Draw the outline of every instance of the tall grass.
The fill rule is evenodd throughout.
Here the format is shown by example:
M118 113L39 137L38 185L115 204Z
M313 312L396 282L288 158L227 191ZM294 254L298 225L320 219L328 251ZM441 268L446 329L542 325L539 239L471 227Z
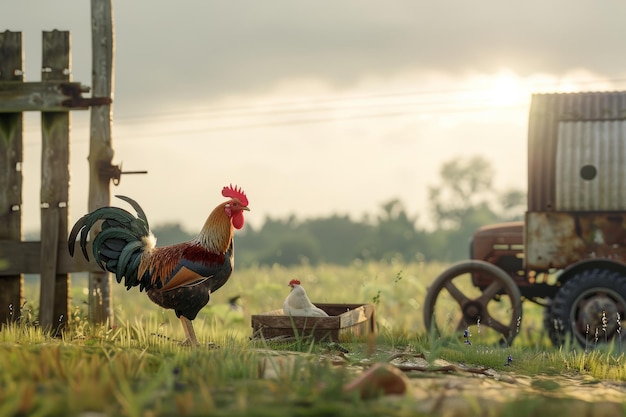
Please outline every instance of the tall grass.
M213 349L190 349L161 338L146 337L158 329L158 322L147 320L140 327L130 322L121 323L113 332L104 325L81 330L79 338L71 329L60 339L51 338L37 330L24 332L24 325L14 324L5 327L2 332L3 339L0 343L0 415L71 416L87 412L134 416L157 415L290 415L305 402L307 408L340 396L344 372L310 355L296 355L287 368L282 360L239 340L209 332L208 336L221 348ZM275 372L265 372L267 366L275 366Z
M381 335L395 343L403 344L410 337L424 336L428 334L423 322L423 303L429 284L449 265L436 263L356 262L349 267L333 265L286 267L279 266L237 269L228 283L212 296L208 306L201 310L194 324L201 340L206 343L225 337L245 342L252 335L251 316L280 308L289 291L288 282L294 278L299 279L314 303L370 303L375 306L377 323ZM164 310L150 302L146 295L134 288L127 292L122 285L113 284L114 316L113 329L95 331L87 321L87 281L85 276L74 274L71 288L72 312L69 322L74 338L106 338L125 329L120 335L141 344L183 340L182 326L171 310ZM543 325L543 308L526 301L523 319L519 324L514 344L548 350L551 346ZM27 302L22 311L22 322L31 323L36 322L38 289L30 285L25 291ZM484 336L484 323L469 323L472 344L490 345L491 341ZM457 303L443 298L438 308L450 311L459 311ZM229 304L229 299L239 296L236 307ZM510 314L503 302L502 311L492 314ZM469 286L463 290L467 295L477 290Z
M121 285L113 285L115 320L109 325L94 325L86 320L86 280L79 276L73 277L71 318L62 338L53 338L41 332L35 325L37 315L36 288L26 288L27 303L22 309L22 321L4 326L0 334L0 415L79 415L88 411L116 415L140 416L151 415L313 415L411 415L412 405L395 404L388 408L364 404L342 395L341 386L353 373L356 365L388 360L399 352L424 355L433 367L440 360L526 374L583 374L598 378L626 381L626 359L607 346L585 352L570 345L557 349L550 347L542 328L542 309L532 304L526 305L519 335L512 347L501 348L480 338L475 325L471 329L472 345L464 344L462 338L438 338L423 327L422 305L428 286L447 265L390 263L357 263L349 267L330 266L270 267L236 270L230 281L211 297L211 301L194 322L199 339L206 347L196 350L178 346L184 337L182 327L172 311L161 310L136 289L127 292ZM346 366L333 366L331 347L301 339L289 344L273 344L260 340L251 341L251 315L279 309L289 290L287 283L294 278L300 279L314 303L373 303L379 328L375 349L359 341L346 344L348 354L343 355ZM239 295L237 309L230 305L228 300Z
M224 333L245 341L251 334L251 315L279 309L289 292L288 282L294 278L300 279L313 303L370 303L375 305L378 323L382 330L397 333L417 333L423 331L422 304L429 283L446 267L442 264L422 264L381 263L356 263L348 268L334 265L286 267L280 266L236 269L229 282L217 292L211 295L209 305L202 310L194 323L199 333L204 336L211 332ZM136 324L136 319L153 322L151 332L176 339L183 338L182 327L171 310L166 311L151 303L145 295L134 288L127 292L123 286L113 283L113 292L115 324L126 323ZM87 281L83 275L75 274L72 278L72 323L81 323L87 315ZM34 286L25 290L30 322L36 318L38 289ZM241 297L236 301L239 308L233 309L227 302L236 295Z

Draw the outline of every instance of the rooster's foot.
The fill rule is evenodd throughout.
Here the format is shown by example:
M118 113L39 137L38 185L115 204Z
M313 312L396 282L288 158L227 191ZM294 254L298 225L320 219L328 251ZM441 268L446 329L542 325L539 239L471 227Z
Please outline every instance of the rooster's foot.
M183 347L190 347L194 348L201 347L206 347L210 349L218 349L221 347L213 342L209 342L205 345L204 345L197 341L192 341L188 339L185 340L179 343L179 345Z
M185 339L184 341L180 342L180 346L187 347L199 347L200 345L200 344L197 340L193 341L189 339Z

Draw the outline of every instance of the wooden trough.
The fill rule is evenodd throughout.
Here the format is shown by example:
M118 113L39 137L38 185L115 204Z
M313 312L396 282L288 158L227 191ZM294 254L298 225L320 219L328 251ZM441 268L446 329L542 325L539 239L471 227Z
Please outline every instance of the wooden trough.
M317 341L330 341L337 342L361 339L368 335L374 334L376 330L374 306L370 304L316 304L317 307L325 311L330 317L293 317L284 315L283 309L274 310L256 315L252 315L251 319L253 332L253 338L278 339L289 339L297 337L312 337Z

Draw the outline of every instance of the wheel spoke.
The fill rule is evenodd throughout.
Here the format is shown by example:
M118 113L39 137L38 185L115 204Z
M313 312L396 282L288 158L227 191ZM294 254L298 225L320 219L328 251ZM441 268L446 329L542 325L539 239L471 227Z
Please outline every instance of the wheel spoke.
M453 281L447 281L444 286L452 297L456 300L459 305L462 306L470 300L451 282Z
M494 280L489 286L485 288L480 297L477 299L481 304L486 306L489 301L503 288L502 282Z
M468 326L479 322L493 331L492 336L496 333L510 344L515 336L515 319L520 320L522 315L520 291L512 277L495 265L479 260L470 260L455 264L438 276L427 293L424 303L424 321L427 328L438 325L433 320L436 305L445 288L449 295L449 297L442 297L449 302L450 297L459 305L461 312L461 317L457 319L455 308L448 305L439 312L443 316L438 318L446 331L462 332L466 330ZM486 287L481 290L482 294L476 296L463 294L464 288L456 278L473 273L479 273L493 278ZM497 314L495 320L487 310L488 303L500 294L510 299L512 309L508 319ZM446 316L450 319L443 325L442 321ZM497 308L499 314L502 308ZM506 325L511 322L514 325Z
M499 321L494 319L490 316L489 315L486 319L486 320L480 322L502 334L505 339L508 340L511 330L510 328Z

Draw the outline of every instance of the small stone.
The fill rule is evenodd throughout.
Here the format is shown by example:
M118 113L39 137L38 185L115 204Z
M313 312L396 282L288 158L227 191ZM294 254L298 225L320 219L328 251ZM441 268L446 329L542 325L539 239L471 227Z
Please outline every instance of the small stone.
M408 379L404 373L392 365L381 363L377 363L373 365L352 381L343 387L343 391L347 393L358 392L362 399L367 399L374 398L381 395L405 395L408 385Z

